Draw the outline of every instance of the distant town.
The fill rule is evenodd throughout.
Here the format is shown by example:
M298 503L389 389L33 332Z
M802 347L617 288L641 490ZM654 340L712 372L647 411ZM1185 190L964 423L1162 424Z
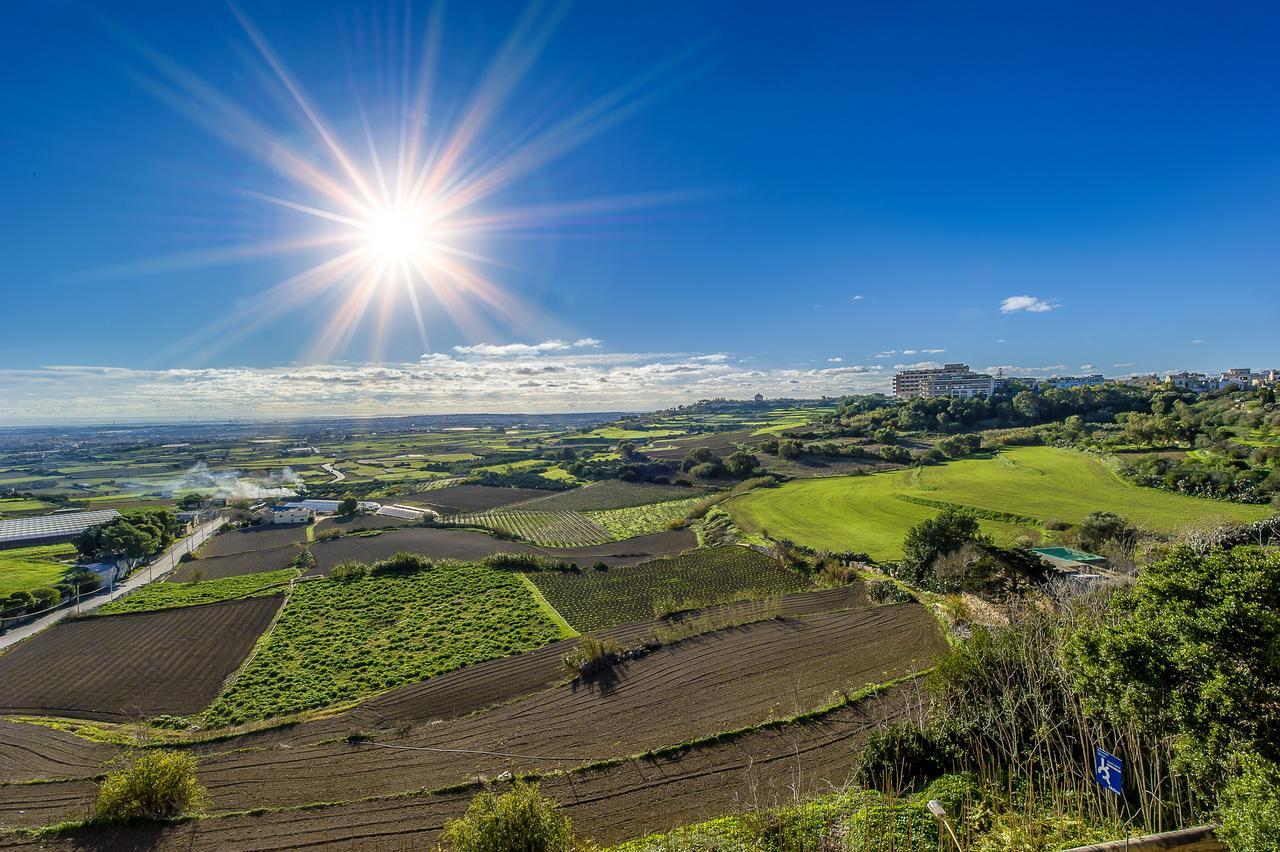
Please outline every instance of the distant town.
M1063 389L1117 382L1140 387L1167 385L1174 389L1199 393L1207 393L1225 390L1275 387L1280 380L1280 369L1255 370L1248 368L1232 368L1218 374L1194 372L1172 372L1161 375L1155 373L1109 378L1101 374L1054 376L1047 378L1006 376L999 370L995 375L975 372L965 363L949 363L937 368L902 370L894 376L894 395L900 398L922 397L927 398L969 398L994 394L997 389L1005 386L1034 384Z

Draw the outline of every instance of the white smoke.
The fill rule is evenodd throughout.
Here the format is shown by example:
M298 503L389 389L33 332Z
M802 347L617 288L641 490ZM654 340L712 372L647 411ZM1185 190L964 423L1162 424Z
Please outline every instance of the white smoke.
M213 471L203 462L199 462L183 473L181 477L162 484L159 488L167 492L194 491L214 497L230 499L252 499L294 496L300 489L303 481L299 475L289 467L271 471L259 477L248 477L235 470ZM157 488L153 482L143 487Z

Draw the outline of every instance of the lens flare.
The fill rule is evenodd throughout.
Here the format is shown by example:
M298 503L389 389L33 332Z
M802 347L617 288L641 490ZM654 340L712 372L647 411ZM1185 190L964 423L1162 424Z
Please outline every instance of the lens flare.
M357 330L372 322L372 360L380 359L392 320L409 309L426 353L428 319L441 315L470 340L493 339L549 323L535 308L485 274L504 265L476 248L506 236L599 223L611 212L685 201L690 193L654 193L513 206L502 204L504 191L632 114L663 91L659 81L672 76L693 54L689 50L565 115L542 113L523 120L500 121L544 49L565 9L534 3L524 12L451 123L432 121L443 32L441 6L436 6L416 31L406 3L403 20L388 20L385 44L399 46L399 60L384 57L388 77L373 111L356 95L342 114L359 118L355 144L341 135L261 32L240 10L232 9L253 49L261 84L287 107L267 120L158 51L130 40L157 76L142 81L151 92L233 148L277 173L288 190L274 194L245 189L247 195L291 217L286 238L155 259L102 272L107 275L132 275L291 254L325 252L327 256L229 310L164 354L199 361L303 307L323 305L329 316L305 353L305 360L320 362L346 349ZM398 116L390 128L369 120L369 114ZM293 120L282 128L277 115Z

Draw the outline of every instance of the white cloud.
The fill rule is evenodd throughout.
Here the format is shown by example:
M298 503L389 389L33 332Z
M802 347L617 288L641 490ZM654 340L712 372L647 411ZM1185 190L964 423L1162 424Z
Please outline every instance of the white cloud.
M60 365L0 371L0 425L63 422L247 419L429 413L652 410L717 396L748 398L758 391L768 396L812 397L888 389L892 374L882 365L849 365L838 361L820 369L747 367L731 353L610 353L595 351L599 341L584 341L466 347L449 353L428 353L416 362L399 363L149 370L113 367Z
M1000 371L1006 374L1049 373L1057 373L1067 369L1066 365L1060 364L1037 367L1032 367L1012 365L998 365L985 367L983 371L989 373Z
M1042 313L1051 311L1061 307L1060 303L1027 295L1019 295L1005 298L1001 303L1000 308L1001 312L1007 314L1023 311L1033 313Z
M851 301L860 301L865 299L865 296L861 294L857 294L852 297Z
M837 356L833 356L835 357L830 357L825 360L830 363L839 363L843 362L844 358Z
M1201 344L1203 341L1200 339L1194 339L1190 341L1191 344L1196 345Z
M934 361L923 361L909 364L895 364L893 369L900 370L935 369L942 367L941 363Z
M1007 343L1007 340L1002 338L998 338L995 342L1000 343L1000 344Z
M1091 371L1095 369L1095 365L1091 364L1080 364L1080 370L1086 372Z
M548 340L534 344L513 343L498 345L486 343L464 346L454 346L452 351L465 355L477 355L487 357L508 357L587 348L598 348L603 341L592 338L582 338L575 341L569 342L557 339Z
M945 352L945 349L937 348L931 348L929 349L907 349L901 350L903 355L930 354L936 354Z
M1118 362L1111 365L1115 368L1130 368L1135 366L1135 362Z
M877 359L882 359L889 358L896 354L897 354L897 350L884 350L870 356Z

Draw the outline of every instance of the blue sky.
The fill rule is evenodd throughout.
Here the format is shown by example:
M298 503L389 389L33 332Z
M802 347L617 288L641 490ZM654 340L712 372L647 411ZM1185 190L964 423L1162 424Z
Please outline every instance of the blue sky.
M715 393L819 394L882 386L895 365L937 360L1058 373L1280 366L1275 332L1280 306L1280 10L1272 3L1126 3L581 4L569 8L474 148L481 161L622 86L634 84L608 126L484 199L482 213L592 199L657 198L558 218L517 234L479 234L466 245L495 260L482 273L523 309L465 330L427 297L425 344L403 297L393 304L381 346L367 313L345 346L318 346L343 291L300 300L250 334L207 329L284 279L326 259L325 249L198 265L161 261L303 232L309 219L256 196L306 197L266 163L209 131L226 118L216 104L174 85L178 66L269 126L278 139L323 164L323 148L269 78L245 28L226 3L30 3L6 6L0 147L0 288L0 420L224 414L236 406L266 415L333 411L655 407ZM357 104L364 106L379 145L393 138L403 113L390 93L403 65L404 4L246 2L237 6L290 70L337 137L363 156ZM450 4L443 13L441 60L426 135L447 137L527 5L491 2ZM414 3L408 31L417 55L429 7Z

